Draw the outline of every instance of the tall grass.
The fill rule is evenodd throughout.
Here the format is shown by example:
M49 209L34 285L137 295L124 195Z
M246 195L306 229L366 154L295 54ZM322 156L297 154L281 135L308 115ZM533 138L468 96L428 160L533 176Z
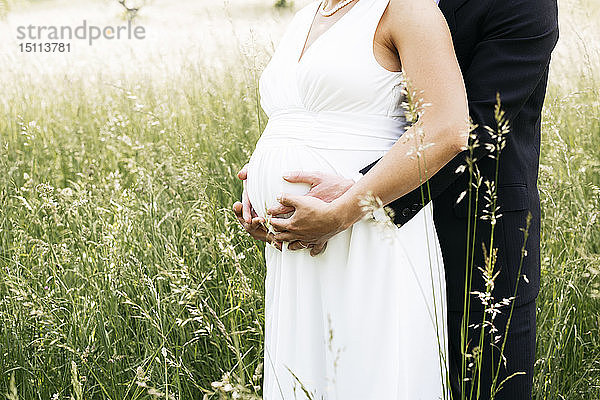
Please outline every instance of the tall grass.
M600 300L599 292L600 252L600 151L597 144L600 139L600 88L583 78L566 92L551 86L544 116L544 138L541 157L540 186L542 205L542 286L538 300L538 343L535 381L537 399L557 398L562 399L592 399L600 397Z
M235 172L247 159L260 130L252 80L224 70L207 74L207 67L189 64L180 78L158 84L144 77L88 85L83 77L61 84L30 85L26 74L12 76L18 84L7 90L2 104L0 166L3 173L0 179L0 392L7 392L8 378L14 374L21 399L65 397L73 393L71 362L76 363L85 398L148 398L146 387L177 394L179 398L196 398L226 371L232 371L244 383L250 383L262 354L263 287L264 271L260 246L241 233L229 207L239 195Z
M107 74L92 68L88 74L51 73L40 77L36 71L6 66L1 75L3 94L0 105L0 253L0 396L24 399L77 398L94 399L207 398L211 399L260 396L263 331L264 263L261 246L243 232L229 209L242 190L234 173L247 161L266 119L258 105L256 78L268 55L261 48L255 53L240 53L221 69L203 63L200 53L181 65L179 74ZM542 202L542 287L538 303L538 340L535 388L536 399L600 399L600 230L598 224L600 205L600 84L590 64L569 74L553 74L544 115L540 178Z

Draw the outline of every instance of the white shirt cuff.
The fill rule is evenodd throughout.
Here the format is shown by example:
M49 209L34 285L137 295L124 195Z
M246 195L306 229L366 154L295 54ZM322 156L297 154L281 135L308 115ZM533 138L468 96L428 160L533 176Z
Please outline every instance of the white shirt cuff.
M360 172L356 174L352 179L355 183L359 181L364 175Z

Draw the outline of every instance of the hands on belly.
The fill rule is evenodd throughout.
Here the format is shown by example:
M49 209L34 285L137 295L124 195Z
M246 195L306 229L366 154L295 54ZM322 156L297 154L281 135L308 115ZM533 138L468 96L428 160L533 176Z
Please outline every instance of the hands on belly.
M291 171L284 174L283 178L288 185L282 186L286 194L307 195L320 200L325 203L329 203L342 195L353 185L354 181L338 175L319 172L297 171ZM234 211L238 219L244 228L254 239L271 243L281 251L283 240L277 240L275 235L267 230L264 218L258 216L253 208L245 186L242 196L242 202L234 203ZM326 249L327 241L322 240L312 245L301 240L286 240L288 244L287 248L291 251L310 247L310 254L314 257ZM282 218L289 218L295 211L294 207L288 206L275 202L265 211L274 218L277 225ZM247 164L238 172L238 178L244 182L247 178ZM300 228L311 229L308 225ZM327 224L327 221L315 221L323 223Z

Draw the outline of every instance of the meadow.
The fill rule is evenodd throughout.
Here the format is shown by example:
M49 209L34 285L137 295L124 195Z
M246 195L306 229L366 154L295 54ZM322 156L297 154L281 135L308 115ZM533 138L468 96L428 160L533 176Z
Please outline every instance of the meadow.
M261 246L244 233L230 208L242 191L235 172L247 161L266 122L257 93L258 78L292 11L272 9L270 2L236 0L224 11L219 0L205 3L156 1L141 10L138 23L146 25L150 36L142 43L105 43L77 48L69 55L18 54L13 26L35 20L81 22L81 16L121 24L118 7L99 2L80 3L56 2L16 5L1 23L0 32L9 39L0 46L0 395L10 399L199 399L260 398L263 327L264 263ZM561 0L561 39L554 56L543 122L540 182L542 205L542 287L538 302L538 338L534 398L548 400L600 399L600 69L600 33L593 23L600 17L600 7L592 1Z

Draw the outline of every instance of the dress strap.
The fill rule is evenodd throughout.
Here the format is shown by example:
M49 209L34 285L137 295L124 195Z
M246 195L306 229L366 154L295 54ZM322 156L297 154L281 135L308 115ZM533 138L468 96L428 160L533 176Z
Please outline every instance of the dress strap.
M390 0L357 0L358 2L352 7L359 7L358 13L353 17L358 17L352 21L353 23L345 26L345 29L352 30L352 32L348 32L348 35L359 40L372 45L375 32L383 14Z

